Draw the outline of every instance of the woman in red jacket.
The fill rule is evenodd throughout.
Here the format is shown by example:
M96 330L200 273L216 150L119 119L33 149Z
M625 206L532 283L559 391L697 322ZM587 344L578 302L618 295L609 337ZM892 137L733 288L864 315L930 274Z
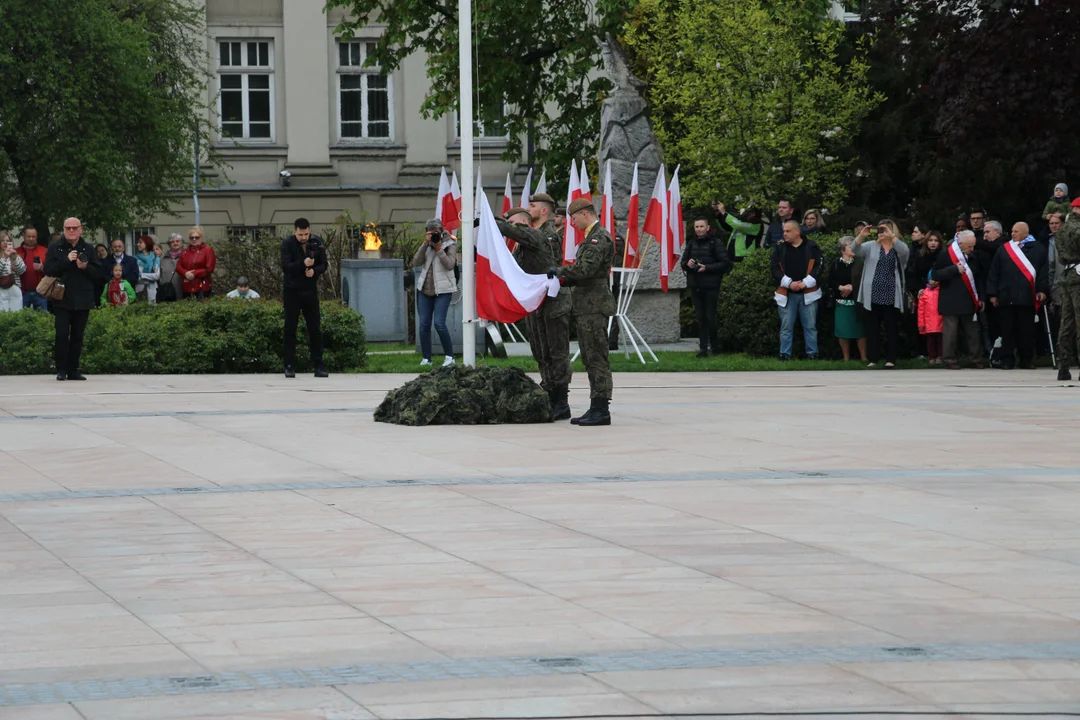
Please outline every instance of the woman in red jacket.
M212 277L216 264L216 257L213 250L204 243L204 233L201 227L191 227L188 234L189 244L182 252L176 266L176 273L182 277L182 290L184 298L194 297L198 299L208 298L212 296Z

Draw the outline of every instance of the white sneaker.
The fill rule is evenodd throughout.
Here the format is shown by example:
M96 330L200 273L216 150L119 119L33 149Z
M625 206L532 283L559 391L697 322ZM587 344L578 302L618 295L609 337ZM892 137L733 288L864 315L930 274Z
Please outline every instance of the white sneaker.
M451 366L455 364L454 358L451 356L445 356L444 362L442 366L445 367Z
M422 359L420 365L423 366L431 366L432 364L431 360L424 358L426 359Z

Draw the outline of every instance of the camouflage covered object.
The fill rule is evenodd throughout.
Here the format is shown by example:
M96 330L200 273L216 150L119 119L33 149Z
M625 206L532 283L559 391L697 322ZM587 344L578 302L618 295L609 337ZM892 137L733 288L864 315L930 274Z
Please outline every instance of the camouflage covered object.
M549 395L520 368L506 367L471 367L457 365L435 369L390 392L373 414L376 421L412 426L523 423L547 423L554 422Z

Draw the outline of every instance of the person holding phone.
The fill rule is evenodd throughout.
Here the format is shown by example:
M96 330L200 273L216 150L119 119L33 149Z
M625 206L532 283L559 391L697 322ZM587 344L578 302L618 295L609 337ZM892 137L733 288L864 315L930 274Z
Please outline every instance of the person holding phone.
M93 246L83 240L83 226L78 218L72 217L65 220L63 226L63 239L51 245L47 251L44 266L45 275L57 278L64 286L64 298L51 302L55 318L55 344L54 355L57 381L74 380L81 381L86 379L80 372L80 361L84 334L90 311L96 305L95 286L107 278Z
M15 250L26 266L26 271L22 277L22 307L46 310L48 306L47 299L36 292L37 285L44 276L44 265L47 248L38 244L38 232L36 228L27 225L22 232L22 244Z

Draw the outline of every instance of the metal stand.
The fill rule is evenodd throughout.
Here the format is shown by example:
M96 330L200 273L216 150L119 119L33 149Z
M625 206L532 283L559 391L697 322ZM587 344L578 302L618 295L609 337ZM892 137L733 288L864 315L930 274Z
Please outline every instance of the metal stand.
M615 273L619 274L621 279L616 300L616 313L609 318L608 329L608 336L610 334L613 321L618 321L619 325L642 364L647 364L642 352L642 348L649 354L654 362L659 362L657 357L648 344L629 318L628 311L641 274L641 268L612 268L609 282L614 283ZM629 359L630 355L630 346L624 343L625 356ZM574 361L580 356L580 348L570 360Z
M513 323L502 323L503 327L510 339L510 342L526 342L528 341L521 330Z

